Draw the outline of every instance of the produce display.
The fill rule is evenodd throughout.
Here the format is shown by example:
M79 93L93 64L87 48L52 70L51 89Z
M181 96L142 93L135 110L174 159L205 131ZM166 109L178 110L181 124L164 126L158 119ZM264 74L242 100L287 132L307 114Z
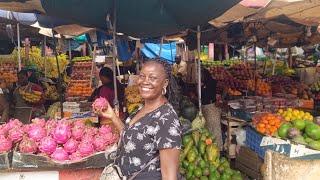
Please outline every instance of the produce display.
M256 86L257 89L256 90L257 95L266 96L271 96L272 94L271 87L268 83L263 81L264 80L258 79L257 78L256 85L255 84L254 80L248 80L248 88L250 91L254 91Z
M300 111L296 109L288 108L286 110L280 109L278 110L277 114L282 116L283 117L285 121L291 121L295 120L300 119L311 121L313 121L314 117L308 112Z
M0 61L0 82L2 82L1 87L7 87L16 82L17 80L17 67L15 62L9 61Z
M57 101L59 99L59 95L56 87L54 84L50 84L46 82L42 82L42 84L44 88L44 98L47 100Z
M47 120L43 119L37 118L32 120L32 124L24 125L17 119L11 120L7 123L0 126L0 153L8 152L17 146L17 151L21 153L30 153L48 157L55 161L61 162L70 161L78 161L97 152L104 151L109 146L117 142L118 136L109 125L104 125L99 128L91 127L86 125L85 121L81 120L70 121L66 120Z
M91 95L93 91L92 87L90 85L91 78L92 64L92 58L88 57L77 57L72 60L75 62L72 68L71 80L70 80L67 91L67 96L69 99L72 98L80 98L80 100L86 99L87 97L91 96Z
M25 66L29 66L34 67L38 70L45 73L45 76L51 78L57 78L59 74L58 73L57 63L56 58L55 56L50 56L42 57L40 48L33 46L30 49L28 58L27 56L26 58L25 49L21 47L20 53L23 60L27 59L29 60L25 61ZM62 72L66 69L67 63L68 65L67 55L63 54L59 54L58 56L58 60L60 71ZM13 50L12 56L16 58L17 60L17 50Z
M306 145L312 149L319 150L320 150L320 130L319 121L312 122L312 121L300 119L296 119L296 120L282 124L278 130L278 136L285 139L289 139L296 143Z
M302 99L306 99L307 100L312 98L312 93L310 87L302 83L295 81L290 77L282 76L273 76L267 79L272 85L272 93L276 95L276 94L280 93L285 94L290 94L294 96L298 97Z
M130 114L136 110L143 102L141 95L140 97L139 89L137 85L131 85L133 86L129 86L125 89L126 107L127 109L129 114Z
M215 179L234 180L238 180L242 179L241 172L232 170L228 161L224 157L220 157L219 149L215 143L214 144L214 139L207 129L203 128L183 136L183 147L182 151L180 155L180 173L188 180L203 180L208 179L210 180Z
M32 89L31 85L29 84L25 86L19 88L19 92L24 100L29 103L32 104L36 104L40 102L43 98L43 93L40 91L39 91Z
M281 116L269 113L263 113L261 114L255 115L253 118L253 124L255 128L259 133L271 136L275 134L283 121Z

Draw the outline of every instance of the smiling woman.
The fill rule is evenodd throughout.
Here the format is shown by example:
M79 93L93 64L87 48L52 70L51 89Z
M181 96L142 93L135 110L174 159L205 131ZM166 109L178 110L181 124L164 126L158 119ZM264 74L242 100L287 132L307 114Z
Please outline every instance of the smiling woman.
M178 117L174 109L166 97L167 89L170 83L170 75L166 71L166 66L162 62L154 61L150 61L145 63L140 71L138 83L140 93L144 101L144 105L141 107L126 120L124 125L111 109L109 107L106 112L102 112L101 115L112 120L121 132L121 141L119 146L115 163L120 168L123 175L130 178L135 177L134 179L141 180L153 179L156 180L165 179L176 180L178 177L178 168L179 156L181 145L181 131Z

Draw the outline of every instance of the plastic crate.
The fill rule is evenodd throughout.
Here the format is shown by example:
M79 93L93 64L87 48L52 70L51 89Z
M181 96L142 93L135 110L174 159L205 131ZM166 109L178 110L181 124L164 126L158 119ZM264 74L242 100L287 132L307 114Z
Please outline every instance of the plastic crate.
M248 147L252 150L257 153L260 158L264 159L265 154L266 150L266 149L260 146L263 136L257 132L251 127L246 127L246 142L245 142L247 146Z

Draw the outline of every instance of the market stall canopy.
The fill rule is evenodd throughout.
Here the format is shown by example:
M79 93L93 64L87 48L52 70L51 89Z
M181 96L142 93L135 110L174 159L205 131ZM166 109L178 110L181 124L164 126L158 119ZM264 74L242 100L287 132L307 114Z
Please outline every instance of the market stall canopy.
M68 20L65 20L52 17L39 14L31 13L24 13L11 11L1 10L0 8L0 16L1 18L10 20L20 24L32 26L37 28L40 29L39 33L48 36L52 37L52 29L56 31L59 34L72 36L76 36L82 34L83 34L93 29L89 28L78 25Z
M303 24L309 26L315 26L319 24L320 22L320 1L318 0L294 0L296 1L290 0L273 0L263 9L256 14L248 17L246 19L247 21L254 20L264 20L277 17L278 16L286 16L290 19L298 23Z
M99 0L68 1L64 0L47 0L43 1L37 0L2 0L0 3L0 8L4 9L27 12L33 12L35 11L44 13L50 16L71 20L76 23L84 26L104 29L108 29L108 23L106 19L107 15L113 15L114 9L114 2L116 2L117 26L117 31L131 36L143 38L148 37L159 37L165 35L173 34L186 29L200 25L205 24L210 20L220 15L240 1L241 0L201 0L203 1L185 0L164 1L154 0L124 0L120 1L108 0L103 1Z
M266 6L270 1L271 0L243 0L238 4L231 8L223 14L220 16L208 22L215 27L220 28L226 25L228 25L228 23L240 22L244 20L244 18L257 13L262 8Z

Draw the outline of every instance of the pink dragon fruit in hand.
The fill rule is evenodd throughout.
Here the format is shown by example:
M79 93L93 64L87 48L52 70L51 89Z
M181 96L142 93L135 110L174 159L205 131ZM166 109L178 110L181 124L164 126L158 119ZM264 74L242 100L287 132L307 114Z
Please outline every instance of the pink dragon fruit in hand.
M81 153L78 151L77 151L73 153L69 156L70 160L75 161L83 159L82 158Z
M0 153L4 153L10 151L12 147L12 145L13 145L11 140L10 139L5 137L6 136L0 135Z
M55 148L57 149L52 153L50 157L54 160L60 161L64 161L69 160L69 156L67 152L61 147L57 147L59 148Z
M101 152L99 151L104 151L108 145L108 141L101 135L96 135L93 141L93 145L94 145L96 151Z
M103 134L107 134L112 132L112 130L111 126L107 125L102 125L99 129L99 133L103 135Z
M92 107L94 112L101 112L107 108L109 103L105 98L101 97L98 98L93 102Z
M78 150L82 157L85 157L91 155L93 152L94 154L94 147L92 143L88 142L81 142L78 147Z
M33 139L26 137L24 137L20 143L19 148L20 152L23 153L36 153L38 149L38 147L36 143Z
M15 128L17 128L23 126L23 123L17 119L13 119L9 120L9 121L6 125L8 129L9 130Z
M31 124L31 126L28 132L28 136L32 139L36 141L39 141L46 136L46 130L42 127L39 125L35 124Z
M56 141L58 144L62 144L66 143L71 136L72 132L71 131L71 126L69 124L65 123L61 123L59 122L57 126L52 133L53 137Z
M72 138L70 138L63 146L65 151L69 153L73 153L76 152L76 151L78 147L79 142Z
M40 125L41 127L45 127L46 123L46 120L42 118L36 118L31 120L32 122L32 123Z
M21 140L22 140L24 133L23 129L21 128L14 128L10 130L8 134L8 138L10 139L15 143L20 141Z
M49 136L48 136L44 138L40 141L39 148L40 152L44 153L48 155L52 154L56 149L57 148L57 144L53 138Z

